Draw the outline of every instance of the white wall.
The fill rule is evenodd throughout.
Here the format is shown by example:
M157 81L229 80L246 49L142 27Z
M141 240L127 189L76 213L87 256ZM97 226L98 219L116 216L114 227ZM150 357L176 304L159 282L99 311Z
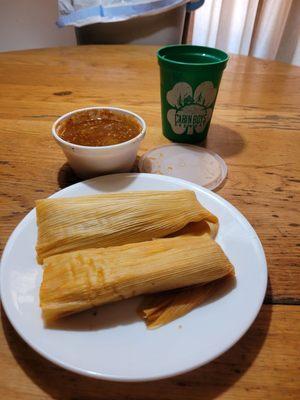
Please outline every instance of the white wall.
M74 28L70 27L62 28L58 28L55 23L57 19L57 0L0 0L0 51L7 51L36 48L75 45L76 43Z

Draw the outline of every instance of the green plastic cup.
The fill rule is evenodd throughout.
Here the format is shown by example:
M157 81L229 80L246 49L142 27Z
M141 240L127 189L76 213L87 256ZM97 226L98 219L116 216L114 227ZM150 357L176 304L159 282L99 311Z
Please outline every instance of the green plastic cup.
M229 58L227 54L219 49L193 45L173 45L164 47L158 50L157 56L160 67L161 87L161 107L163 134L169 139L175 142L193 143L203 141L207 135L223 71Z

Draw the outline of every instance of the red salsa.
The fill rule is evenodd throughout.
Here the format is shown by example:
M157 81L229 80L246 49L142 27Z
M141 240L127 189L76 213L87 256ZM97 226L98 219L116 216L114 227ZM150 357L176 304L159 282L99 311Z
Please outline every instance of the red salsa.
M141 132L141 126L132 116L121 114L108 110L103 110L96 109L92 110L87 110L77 113L62 121L58 128L58 135L64 140L70 143L86 146L107 146L122 143L134 138Z

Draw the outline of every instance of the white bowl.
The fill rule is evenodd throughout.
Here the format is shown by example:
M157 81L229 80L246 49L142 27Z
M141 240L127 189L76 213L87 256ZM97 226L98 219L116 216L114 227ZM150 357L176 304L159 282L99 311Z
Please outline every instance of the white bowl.
M52 127L52 134L57 143L59 144L66 156L70 165L78 176L82 178L86 178L104 174L120 172L127 172L131 170L135 161L140 143L144 138L146 131L146 125L144 120L136 114L127 110L113 107L90 107L86 108L78 109L63 115L55 121ZM62 121L79 112L85 111L95 109L106 110L125 115L131 115L141 126L141 132L131 140L117 144L108 146L86 146L74 144L63 140L57 133L57 128Z

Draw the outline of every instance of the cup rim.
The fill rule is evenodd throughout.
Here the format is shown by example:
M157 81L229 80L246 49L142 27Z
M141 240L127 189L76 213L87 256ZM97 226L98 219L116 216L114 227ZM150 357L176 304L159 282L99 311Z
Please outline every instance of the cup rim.
M64 114L57 119L55 121L52 126L51 131L52 135L56 141L62 144L70 147L79 149L84 150L90 150L95 151L113 149L122 147L140 140L145 136L146 130L146 124L143 118L142 118L137 114L129 110L116 107L103 106L92 106L73 110L69 112ZM58 124L62 121L75 114L79 112L90 110L96 110L94 109L103 110L107 110L118 111L124 114L128 114L134 117L140 124L142 128L140 133L133 138L127 141L116 144L104 146L88 146L75 144L67 141L61 138L56 132Z
M229 59L229 55L227 53L220 49L206 46L192 45L188 44L179 44L174 45L168 45L160 48L157 52L157 56L159 61L163 63L163 62L168 63L173 65L190 67L193 66L203 66L218 65L226 63ZM213 50L214 52L217 51L223 57L222 60L212 62L204 63L197 63L176 61L166 58L163 57L163 51L167 51L168 49L172 49L175 48L191 48L200 50L200 49L204 50L209 51Z

